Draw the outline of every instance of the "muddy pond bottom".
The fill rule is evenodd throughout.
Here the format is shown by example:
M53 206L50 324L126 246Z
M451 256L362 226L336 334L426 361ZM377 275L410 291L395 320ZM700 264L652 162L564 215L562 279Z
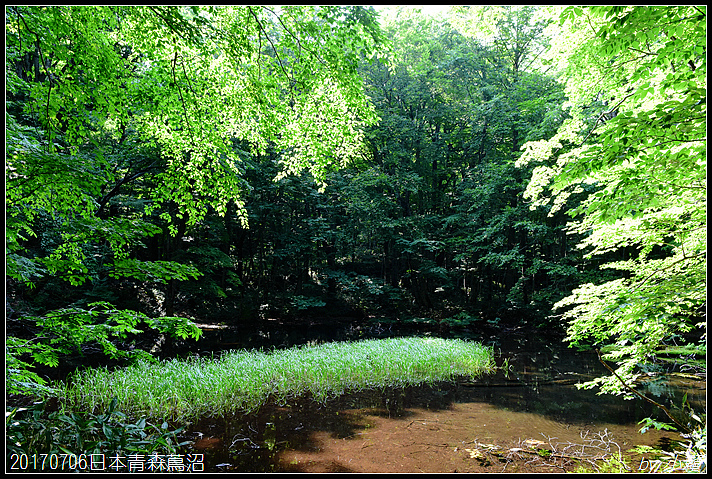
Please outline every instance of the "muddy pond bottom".
M629 450L641 444L668 450L679 435L652 430L640 435L636 421L655 414L645 403L608 396L597 396L591 391L579 391L567 379L534 385L493 378L472 383L439 383L434 385L359 392L332 399L323 405L304 397L284 405L266 405L258 413L221 420L206 420L192 425L188 435L194 442L191 453L203 454L206 472L566 472L585 464L590 470L596 459L622 453L634 471L639 470L642 456Z

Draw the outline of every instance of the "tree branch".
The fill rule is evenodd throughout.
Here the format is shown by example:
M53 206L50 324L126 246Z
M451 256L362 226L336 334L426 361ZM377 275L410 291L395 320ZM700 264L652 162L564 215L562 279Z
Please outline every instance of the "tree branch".
M608 364L603 361L599 349L595 349L599 360L604 367L609 371L622 383L625 388L629 390L642 399L649 403L654 405L659 408L663 410L666 414L682 431L686 433L690 433L692 431L690 429L682 424L672 416L669 410L663 405L655 401L640 393L627 384Z
M622 99L615 105L610 109L608 111L602 112L596 120L593 126L579 146L583 146L589 137L597 127L600 122L606 115L616 111L620 106L626 100L635 94L635 92L631 92Z
M697 258L697 257L706 256L706 252L702 252L696 254L692 256L685 256L669 264L663 268L655 270L655 271L646 277L639 283L634 286L632 290L630 290L631 293L643 286L647 281L657 274L662 272L671 268L675 265L679 263Z
M278 63L286 78L289 80L291 85L291 79L282 62L277 49L264 28L258 18L250 6L248 10L255 20L258 26L259 30L263 33L270 44L271 45Z
M176 49L172 63L172 70L173 80L177 89L182 103L184 116L186 121L186 125L188 129L191 141L191 143L195 148L196 144L195 139L193 133L188 114L186 103L182 93L182 90L178 84L175 69L178 57L178 50Z
M263 9L273 14L277 19L280 24L284 29L296 42L300 49L303 49L310 53L318 62L325 66L327 65L316 52L307 48L303 46L300 40L284 23L280 17L277 13L263 5ZM290 14L289 16L293 18Z

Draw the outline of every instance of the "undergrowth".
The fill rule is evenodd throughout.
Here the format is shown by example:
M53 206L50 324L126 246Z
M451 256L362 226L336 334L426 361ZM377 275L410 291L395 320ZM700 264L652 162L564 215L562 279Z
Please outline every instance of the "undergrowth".
M6 410L6 457L23 456L27 457L72 455L76 460L94 454L112 453L117 454L175 454L184 443L178 443L176 435L181 432L182 428L172 430L165 421L159 426L152 424L144 418L134 421L116 409L117 401L113 398L105 412L98 414L80 412L48 411L46 403L37 403L28 408L14 408Z

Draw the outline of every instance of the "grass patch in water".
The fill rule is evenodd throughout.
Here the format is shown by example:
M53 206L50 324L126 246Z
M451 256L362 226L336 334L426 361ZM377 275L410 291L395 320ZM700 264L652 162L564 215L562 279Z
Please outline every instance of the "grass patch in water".
M142 362L130 367L110 371L105 368L90 369L74 375L62 387L62 401L71 410L104 410L116 397L120 411L130 414L143 415L153 418L189 419L204 416L220 416L255 411L269 400L284 402L290 398L308 395L320 401L349 392L367 389L416 385L460 378L474 378L495 369L492 349L477 343L461 340L410 337L352 342L337 342L265 352L240 350L227 352L219 358L172 359L156 363Z

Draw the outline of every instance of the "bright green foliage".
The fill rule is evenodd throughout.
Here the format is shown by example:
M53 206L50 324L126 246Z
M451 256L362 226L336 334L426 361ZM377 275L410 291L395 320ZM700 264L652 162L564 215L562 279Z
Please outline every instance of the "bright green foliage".
M77 163L77 149L101 134L117 138L134 131L142 142L159 147L167 169L159 174L160 186L151 195L159 203L173 200L192 225L204 215L208 205L223 213L228 200L240 198L242 160L232 147L233 138L248 141L264 149L269 141L290 152L283 161L288 172L310 167L320 179L330 163L349 160L360 123L374 121L374 114L367 106L355 67L361 55L370 56L379 33L369 13L359 7L288 7L276 12L266 7L93 7L14 7L8 17L10 59L21 63L34 55L42 66L11 79L12 91L29 90L23 113L34 117L45 130L43 139L27 141L18 127L12 132L11 169L18 178L27 176L29 164L23 158L23 146L44 149L59 175L74 171L85 176L62 182L67 188L83 181L89 188L61 192L62 207L92 209L90 200L75 195L96 193L112 166L104 160L105 151L94 149L87 161ZM35 203L45 197L34 191L32 196Z
M589 258L600 257L609 259L602 267L619 272L615 280L584 284L557 305L569 322L568 339L575 345L615 343L617 347L605 357L619 363L618 374L628 382L638 376L637 366L651 360L662 345L685 342L688 335L703 336L706 285L706 7L622 7L568 8L561 17L570 21L579 41L570 50L567 90L574 103L574 118L552 139L528 144L520 164L536 164L528 194L539 205L552 205L551 214L563 207L571 195L584 194L585 199L569 213L577 219L569 228L585 236L579 246ZM597 379L588 385L599 384L604 392L623 392L623 387L615 377Z

